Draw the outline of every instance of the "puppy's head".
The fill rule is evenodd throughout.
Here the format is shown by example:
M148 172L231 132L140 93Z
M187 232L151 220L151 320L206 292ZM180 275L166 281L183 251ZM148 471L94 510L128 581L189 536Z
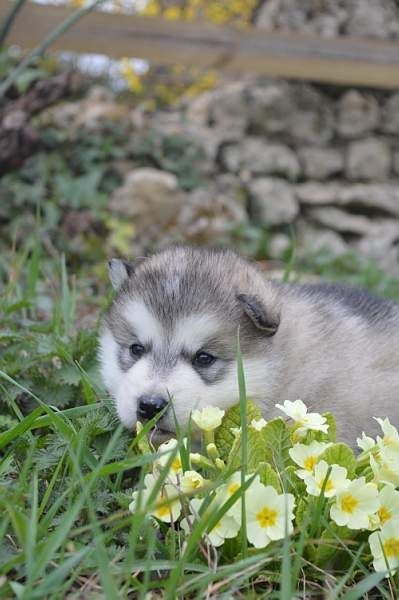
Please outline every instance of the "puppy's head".
M145 421L164 411L157 428L168 434L174 431L174 413L182 427L186 424L192 410L210 405L224 409L238 402L238 392L236 358L238 329L243 357L248 397L262 400L273 375L273 341L279 325L280 311L276 288L264 279L254 267L230 251L176 247L161 252L136 264L114 259L109 264L111 282L116 290L116 296L105 318L100 340L100 358L102 374L106 386L114 399L120 420L129 428L133 428L137 420Z

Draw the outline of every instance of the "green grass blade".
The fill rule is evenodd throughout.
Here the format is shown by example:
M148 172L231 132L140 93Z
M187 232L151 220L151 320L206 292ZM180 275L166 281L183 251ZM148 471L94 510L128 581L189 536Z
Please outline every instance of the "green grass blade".
M78 564L86 557L93 552L93 547L85 547L78 551L63 562L45 577L41 585L40 585L31 592L31 598L43 598L54 592L58 592L60 587L65 579Z
M38 507L38 475L37 470L34 471L31 487L32 492L31 495L31 512L27 529L24 547L26 558L27 576L29 581L33 578L33 574L35 553L35 549L37 538Z
M366 594L378 585L381 581L385 579L385 573L372 573L354 586L352 589L340 597L340 600L360 600L365 597Z

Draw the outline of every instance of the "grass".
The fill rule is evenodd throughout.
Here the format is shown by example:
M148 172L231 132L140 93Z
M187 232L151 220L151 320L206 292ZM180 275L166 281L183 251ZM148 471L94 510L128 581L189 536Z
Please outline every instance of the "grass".
M348 539L340 539L335 531L322 535L328 528L321 505L315 513L308 507L304 512L298 534L259 551L247 546L245 534L237 545L231 542L216 550L201 542L205 533L230 506L226 505L210 520L203 514L185 545L179 530L148 520L146 505L132 515L128 510L132 492L154 458L151 452L142 454L147 426L139 436L133 437L118 425L112 406L99 380L96 368L96 326L83 330L78 327L79 282L68 276L64 257L49 266L38 240L30 250L13 256L1 296L0 373L1 404L0 425L0 598L39 599L108 598L247 598L262 597L290 600L294 598L319 598L323 589L328 590L328 598L396 598L393 583L386 583L381 575L370 573ZM337 565L330 558L321 569L313 558L324 544L328 549L332 543L341 551L342 563ZM238 377L241 413L246 415L245 366L238 354ZM242 447L241 465L247 462L246 443ZM96 307L100 315L105 304L101 300ZM178 438L181 446L184 432L180 432Z

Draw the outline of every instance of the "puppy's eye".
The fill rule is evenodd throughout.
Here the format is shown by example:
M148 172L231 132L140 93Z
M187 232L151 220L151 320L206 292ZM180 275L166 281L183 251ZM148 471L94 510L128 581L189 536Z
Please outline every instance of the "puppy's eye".
M196 366L206 367L211 365L216 361L216 357L209 353L202 351L198 351L195 355L193 359L193 364Z
M140 358L145 352L145 347L140 344L132 344L129 348L130 353L133 357L138 358Z

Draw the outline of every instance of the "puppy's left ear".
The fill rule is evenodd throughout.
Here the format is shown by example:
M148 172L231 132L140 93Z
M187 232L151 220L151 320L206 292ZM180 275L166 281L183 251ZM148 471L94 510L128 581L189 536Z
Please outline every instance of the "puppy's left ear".
M242 306L244 311L256 327L260 330L267 336L273 336L276 332L279 325L279 321L275 316L268 313L266 308L260 298L255 295L243 294L237 294L237 299Z
M127 278L131 276L134 270L134 264L122 259L113 258L108 262L108 266L109 276L113 287L116 291L120 288L122 284Z

